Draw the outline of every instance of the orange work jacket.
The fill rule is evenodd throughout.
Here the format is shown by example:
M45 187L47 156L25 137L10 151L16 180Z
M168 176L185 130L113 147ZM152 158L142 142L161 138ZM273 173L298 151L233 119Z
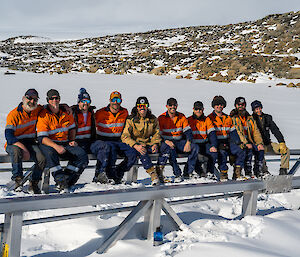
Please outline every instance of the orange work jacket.
M167 111L158 117L159 125L160 129L161 137L166 140L181 140L183 135L186 131L190 130L191 128L189 125L188 121L185 116L185 115L179 112L176 112L176 116L172 120L170 117ZM186 136L188 140L192 141L192 136L191 134L191 138L189 138L188 139L189 135Z
M126 108L121 107L121 108L118 113L114 115L110 110L108 105L107 107L102 108L95 113L96 128L96 132L99 137L103 140L120 140L122 132L124 128L125 124L125 122L128 116L128 112Z
M69 140L68 135L69 137L69 130L73 129L75 128L75 124L73 116L64 111L60 110L58 114L55 114L52 112L47 108L48 109L45 109L39 114L36 129L37 127L37 136L40 137L49 137L52 141L57 142L68 142Z

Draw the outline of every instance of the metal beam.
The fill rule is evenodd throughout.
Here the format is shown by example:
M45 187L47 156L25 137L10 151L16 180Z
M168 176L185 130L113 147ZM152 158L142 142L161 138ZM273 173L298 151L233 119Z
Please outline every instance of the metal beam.
M242 217L244 217L250 215L256 215L257 207L257 201L258 191L244 191L243 196L242 213Z
M21 244L22 224L23 217L23 213L21 212L15 212L13 213L8 213L5 215L4 228L4 238L3 236L4 247L8 249L8 256L11 257L18 257L20 256Z
M123 238L135 224L140 217L142 217L151 205L153 201L149 200L151 201L141 201L134 209L125 219L111 235L103 242L101 246L97 251L98 254L104 253L111 247L119 240Z
M225 183L218 182L214 183L181 184L177 185L168 185L153 187L134 188L130 189L109 190L96 192L90 192L44 195L38 195L26 197L8 198L0 199L0 213L5 213L19 211L35 211L52 209L67 208L83 206L104 204L134 201L140 201L154 199L203 195L223 193L241 192L245 191L262 190L265 188L264 182L260 180L250 180L246 181L229 181Z
M163 210L168 217L170 218L174 225L175 225L176 229L180 229L180 227L183 223L183 222L178 216L176 213L164 199L162 199L162 206Z

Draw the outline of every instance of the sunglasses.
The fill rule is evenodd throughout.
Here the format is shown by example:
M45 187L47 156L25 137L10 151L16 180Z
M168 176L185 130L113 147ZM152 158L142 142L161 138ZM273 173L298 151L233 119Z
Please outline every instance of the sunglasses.
M86 99L82 100L79 102L86 104L90 104L92 102L90 100Z
M52 100L60 100L60 97L56 96L52 96L54 97L50 97L47 99Z
M30 96L26 96L26 98L30 101L34 100L32 101L36 102L38 101L38 98L35 98Z
M167 106L172 107L177 107L177 104L170 104Z
M119 98L115 97L111 99L111 102L114 102L112 103L117 102L119 104L123 101Z
M194 108L195 111L200 111L204 109L201 108Z
M148 108L149 105L147 104L137 104L138 109L139 108L144 108L142 107L147 108Z
M236 105L241 106L245 106L245 103L239 103Z

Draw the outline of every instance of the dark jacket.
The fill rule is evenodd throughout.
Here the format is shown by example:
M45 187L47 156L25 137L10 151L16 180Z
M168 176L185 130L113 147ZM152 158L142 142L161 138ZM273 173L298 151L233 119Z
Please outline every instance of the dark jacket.
M279 143L284 142L284 138L282 134L277 126L273 120L272 116L268 114L262 113L262 115L261 116L257 116L259 115L253 113L253 117L255 120L257 124L259 130L261 134L263 139L264 145L270 145L271 143L270 134L270 130L272 133L278 141Z

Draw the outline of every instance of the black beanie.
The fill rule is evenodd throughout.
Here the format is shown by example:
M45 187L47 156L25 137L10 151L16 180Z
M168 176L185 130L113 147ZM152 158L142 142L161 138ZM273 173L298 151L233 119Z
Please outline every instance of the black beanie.
M264 108L263 107L263 106L261 102L257 100L256 100L251 103L252 111L253 111L258 107Z

